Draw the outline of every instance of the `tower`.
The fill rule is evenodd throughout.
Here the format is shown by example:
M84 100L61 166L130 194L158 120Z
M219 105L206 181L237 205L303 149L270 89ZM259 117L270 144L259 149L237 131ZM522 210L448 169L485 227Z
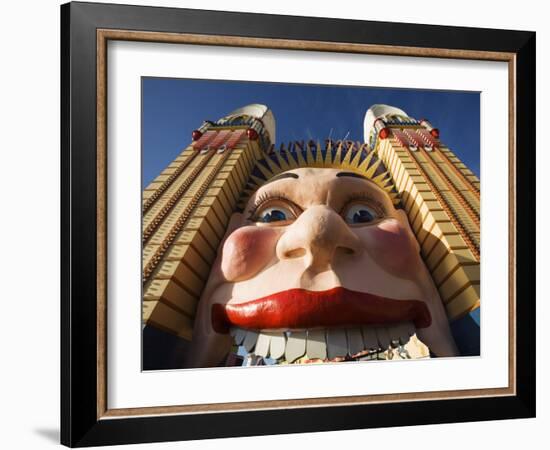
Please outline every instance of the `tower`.
M373 105L366 113L364 123L364 139L377 153L392 176L413 230L418 240L423 258L444 303L451 323L465 317L480 306L480 185L479 180L439 138L439 131L426 120L416 120L397 108L385 105Z
M192 142L143 191L142 220L142 239L143 253L142 270L143 292L143 323L190 341L191 337L196 306L207 278L218 247L242 191L256 162L271 146L275 139L275 120L270 110L264 105L253 104L236 110L215 122L205 121L201 127L192 133Z

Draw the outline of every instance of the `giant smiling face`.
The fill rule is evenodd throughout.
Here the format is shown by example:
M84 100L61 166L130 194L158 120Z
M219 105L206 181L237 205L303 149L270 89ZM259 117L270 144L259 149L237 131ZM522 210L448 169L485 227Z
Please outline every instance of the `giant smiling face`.
M457 352L441 300L430 276L419 254L419 248L404 211L395 208L385 191L361 175L339 169L299 168L273 177L251 197L244 212L233 215L201 298L195 323L192 347L187 364L191 367L207 367L219 364L229 352L234 338L248 349L256 347L255 353L291 360L305 354L310 358L339 360L372 341L382 348L392 342L406 342L414 332L436 356L455 356Z

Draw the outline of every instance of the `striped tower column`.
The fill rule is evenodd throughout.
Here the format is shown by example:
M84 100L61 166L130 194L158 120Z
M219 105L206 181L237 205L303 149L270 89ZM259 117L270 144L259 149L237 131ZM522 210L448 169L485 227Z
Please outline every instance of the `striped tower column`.
M376 150L394 179L413 230L421 247L421 253L444 302L450 320L457 320L480 306L480 186L478 178L437 138L439 132L433 133L413 119L396 121L390 117L384 123L390 132L385 139L377 138Z
M221 125L210 122L203 132L192 134L198 138L180 153L143 192L142 244L143 248L142 274L143 288L142 317L144 325L149 325L187 340L191 340L196 307L207 279L219 245L246 182L257 160L263 156L270 139L249 132L249 123L255 118L240 118L236 125L226 121Z

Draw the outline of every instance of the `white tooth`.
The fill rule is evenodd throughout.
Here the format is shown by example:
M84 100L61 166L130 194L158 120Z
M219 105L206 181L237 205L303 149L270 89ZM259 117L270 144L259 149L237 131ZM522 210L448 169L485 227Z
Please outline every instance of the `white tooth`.
M364 350L363 338L360 328L355 328L351 329L346 329L347 336L348 348L348 353L352 356L357 354Z
M306 354L309 359L324 359L327 357L327 353L325 335L325 330L308 330L307 335L307 343L306 345L307 349Z
M378 340L375 328L371 326L363 326L362 328L363 336L364 348L370 350L375 350L379 348Z
M328 358L332 359L336 357L344 357L347 353L347 342L346 333L344 329L328 329L326 334L327 338L327 348Z
M256 343L259 334L253 331L247 331L246 337L245 337L242 345L243 345L248 352L252 352Z
M261 332L258 337L255 348L255 354L259 356L266 357L267 357L269 353L269 349L271 338L271 336L262 332Z
M288 338L286 345L285 356L286 361L290 363L294 361L304 355L306 350L306 334L305 330L300 332L292 332Z
M234 340L237 345L241 345L246 335L246 330L239 328L235 328Z
M420 358L429 358L430 356L428 347L424 343L418 339L416 335L413 335L405 347L413 359Z
M380 326L381 327L376 327L375 330L380 349L387 349L390 345L391 338L386 327Z
M278 359L282 357L285 351L286 343L285 335L282 333L275 333L271 336L270 345L270 357L274 359Z

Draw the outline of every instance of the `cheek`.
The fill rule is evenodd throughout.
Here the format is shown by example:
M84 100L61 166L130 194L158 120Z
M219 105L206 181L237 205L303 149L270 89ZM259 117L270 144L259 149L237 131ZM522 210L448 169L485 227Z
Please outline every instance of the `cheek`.
M227 239L224 244L222 252L221 269L224 276L227 280L233 282L245 280L250 278L257 274L274 257L276 244L280 234L274 229L265 227L247 226L238 229L231 234Z
M412 238L407 230L403 228L397 220L388 220L374 227L365 230L363 234L363 239L366 243L366 247L371 256L384 268L393 272L401 273L404 275L417 270L416 265L419 259L416 249L415 243L411 241Z

